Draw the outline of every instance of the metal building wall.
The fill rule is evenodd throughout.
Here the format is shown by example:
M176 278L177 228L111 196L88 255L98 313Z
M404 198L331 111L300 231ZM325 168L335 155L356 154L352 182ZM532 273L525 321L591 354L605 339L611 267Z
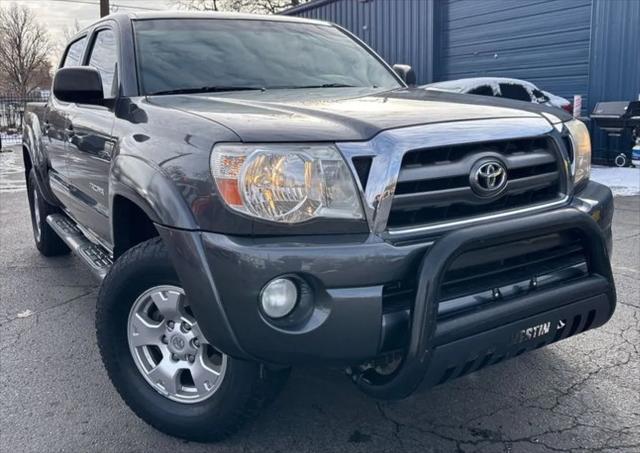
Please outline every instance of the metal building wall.
M591 29L591 0L487 0L480 2L473 0L446 0L441 11L440 52L437 79L444 80L483 76L501 76L529 80L545 90L570 99L575 93L587 97L589 90L589 48Z
M297 16L334 22L346 28L368 44L390 64L403 63L412 65L417 74L419 83L428 83L433 81L434 37L434 4L439 0L320 0L286 12Z
M590 81L590 96L589 111L592 111L595 102L604 101L637 100L640 95L640 0L594 0L591 48Z
M591 113L597 102L606 101L628 101L640 98L640 0L593 0L593 16L591 42L589 101L585 106L587 113ZM606 139L606 134L591 123L591 133L594 161L610 162L619 151L628 151L632 145L620 139Z

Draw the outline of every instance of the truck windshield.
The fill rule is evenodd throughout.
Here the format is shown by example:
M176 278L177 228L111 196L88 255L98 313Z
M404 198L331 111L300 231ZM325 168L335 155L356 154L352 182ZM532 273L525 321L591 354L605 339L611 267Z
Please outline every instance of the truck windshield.
M263 20L215 19L160 19L135 21L135 32L137 63L141 91L144 95L216 91L236 91L242 89L372 87L388 89L398 88L400 85L389 69L364 48L340 30L332 26Z

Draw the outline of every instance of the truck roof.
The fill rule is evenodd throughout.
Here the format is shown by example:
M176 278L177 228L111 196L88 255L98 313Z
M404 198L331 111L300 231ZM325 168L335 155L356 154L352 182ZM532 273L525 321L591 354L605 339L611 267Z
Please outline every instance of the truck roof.
M433 83L422 86L426 88L432 87L435 88L439 87L444 88L458 88L462 89L469 88L473 88L483 84L489 84L510 83L519 84L530 87L537 88L534 84L528 81L519 79L502 77L476 77L472 78L464 78Z
M270 21L313 24L318 25L332 25L331 23L324 21L289 16L223 12L196 12L178 11L166 10L168 11L122 12L114 13L104 17L81 30L78 35L93 27L100 22L107 20L114 20L117 22L125 22L137 20L172 19L213 19L236 20L247 20Z

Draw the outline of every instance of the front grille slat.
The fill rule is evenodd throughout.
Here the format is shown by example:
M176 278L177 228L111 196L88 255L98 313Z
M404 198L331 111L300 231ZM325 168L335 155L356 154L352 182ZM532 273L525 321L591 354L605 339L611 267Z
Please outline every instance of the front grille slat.
M533 152L514 155L506 155L504 158L510 169L513 169L527 167L542 165L556 162L555 156L546 150L534 150Z
M557 182L559 176L559 172L555 171L554 172L546 173L530 176L528 176L508 181L507 186L507 190L511 193L518 193L524 190L525 191L533 190L549 186Z
M426 202L432 205L437 205L441 203L450 204L457 201L463 201L472 196L472 190L466 186L452 189L436 190L428 192L421 192L405 194L399 194L394 197L394 208L418 208L423 206Z
M470 163L464 162L456 162L452 163L439 163L426 166L410 166L401 169L398 180L399 183L407 182L411 182L430 179L439 179L463 175L468 175L471 167Z
M549 136L529 139L521 139L412 150L404 155L391 206L386 228L394 229L458 221L483 215L535 205L560 199L563 186L559 153L554 141ZM496 197L480 196L472 186L471 177L476 164L487 157L503 162L507 172L507 185Z

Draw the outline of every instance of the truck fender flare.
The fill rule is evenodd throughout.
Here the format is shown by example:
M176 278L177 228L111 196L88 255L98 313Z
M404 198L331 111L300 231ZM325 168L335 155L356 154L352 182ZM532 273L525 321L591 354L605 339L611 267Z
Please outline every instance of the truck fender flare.
M205 336L224 352L237 357L247 357L231 328L203 255L197 224L184 198L172 180L158 168L140 158L129 155L118 155L113 162L109 181L110 193L110 212L113 212L114 201L117 196L122 196L140 208L156 226L160 236L168 249L171 261L191 301L192 308L197 317L204 317L214 320L215 329L202 328ZM115 224L111 220L111 233L113 238ZM189 255L187 260L185 254Z
M59 204L48 183L48 177L45 166L43 169L42 159L38 159L35 154L37 151L34 144L32 144L31 135L33 133L30 128L25 127L24 136L29 136L30 140L29 141L23 139L21 152L26 151L30 159L31 165L34 170L36 183L41 195L48 203L56 206ZM28 174L25 173L25 183L28 179Z
M235 357L249 358L240 345L231 327L204 257L198 226L183 196L171 179L158 168L137 157L128 155L118 155L112 166L110 181L110 212L113 212L114 199L118 196L122 196L139 207L155 225L169 252L170 258L186 292L189 296L192 308L196 316L212 320L202 326L203 332L207 338L215 343L217 348ZM111 230L113 238L114 226L112 218Z
M127 199L142 209L152 222L158 224L174 228L189 230L197 230L198 226L190 209L183 197L171 179L164 174L161 169L136 156L120 154L114 159L109 178L110 212L113 212L114 201L117 196L121 196ZM114 225L112 220L112 235Z

